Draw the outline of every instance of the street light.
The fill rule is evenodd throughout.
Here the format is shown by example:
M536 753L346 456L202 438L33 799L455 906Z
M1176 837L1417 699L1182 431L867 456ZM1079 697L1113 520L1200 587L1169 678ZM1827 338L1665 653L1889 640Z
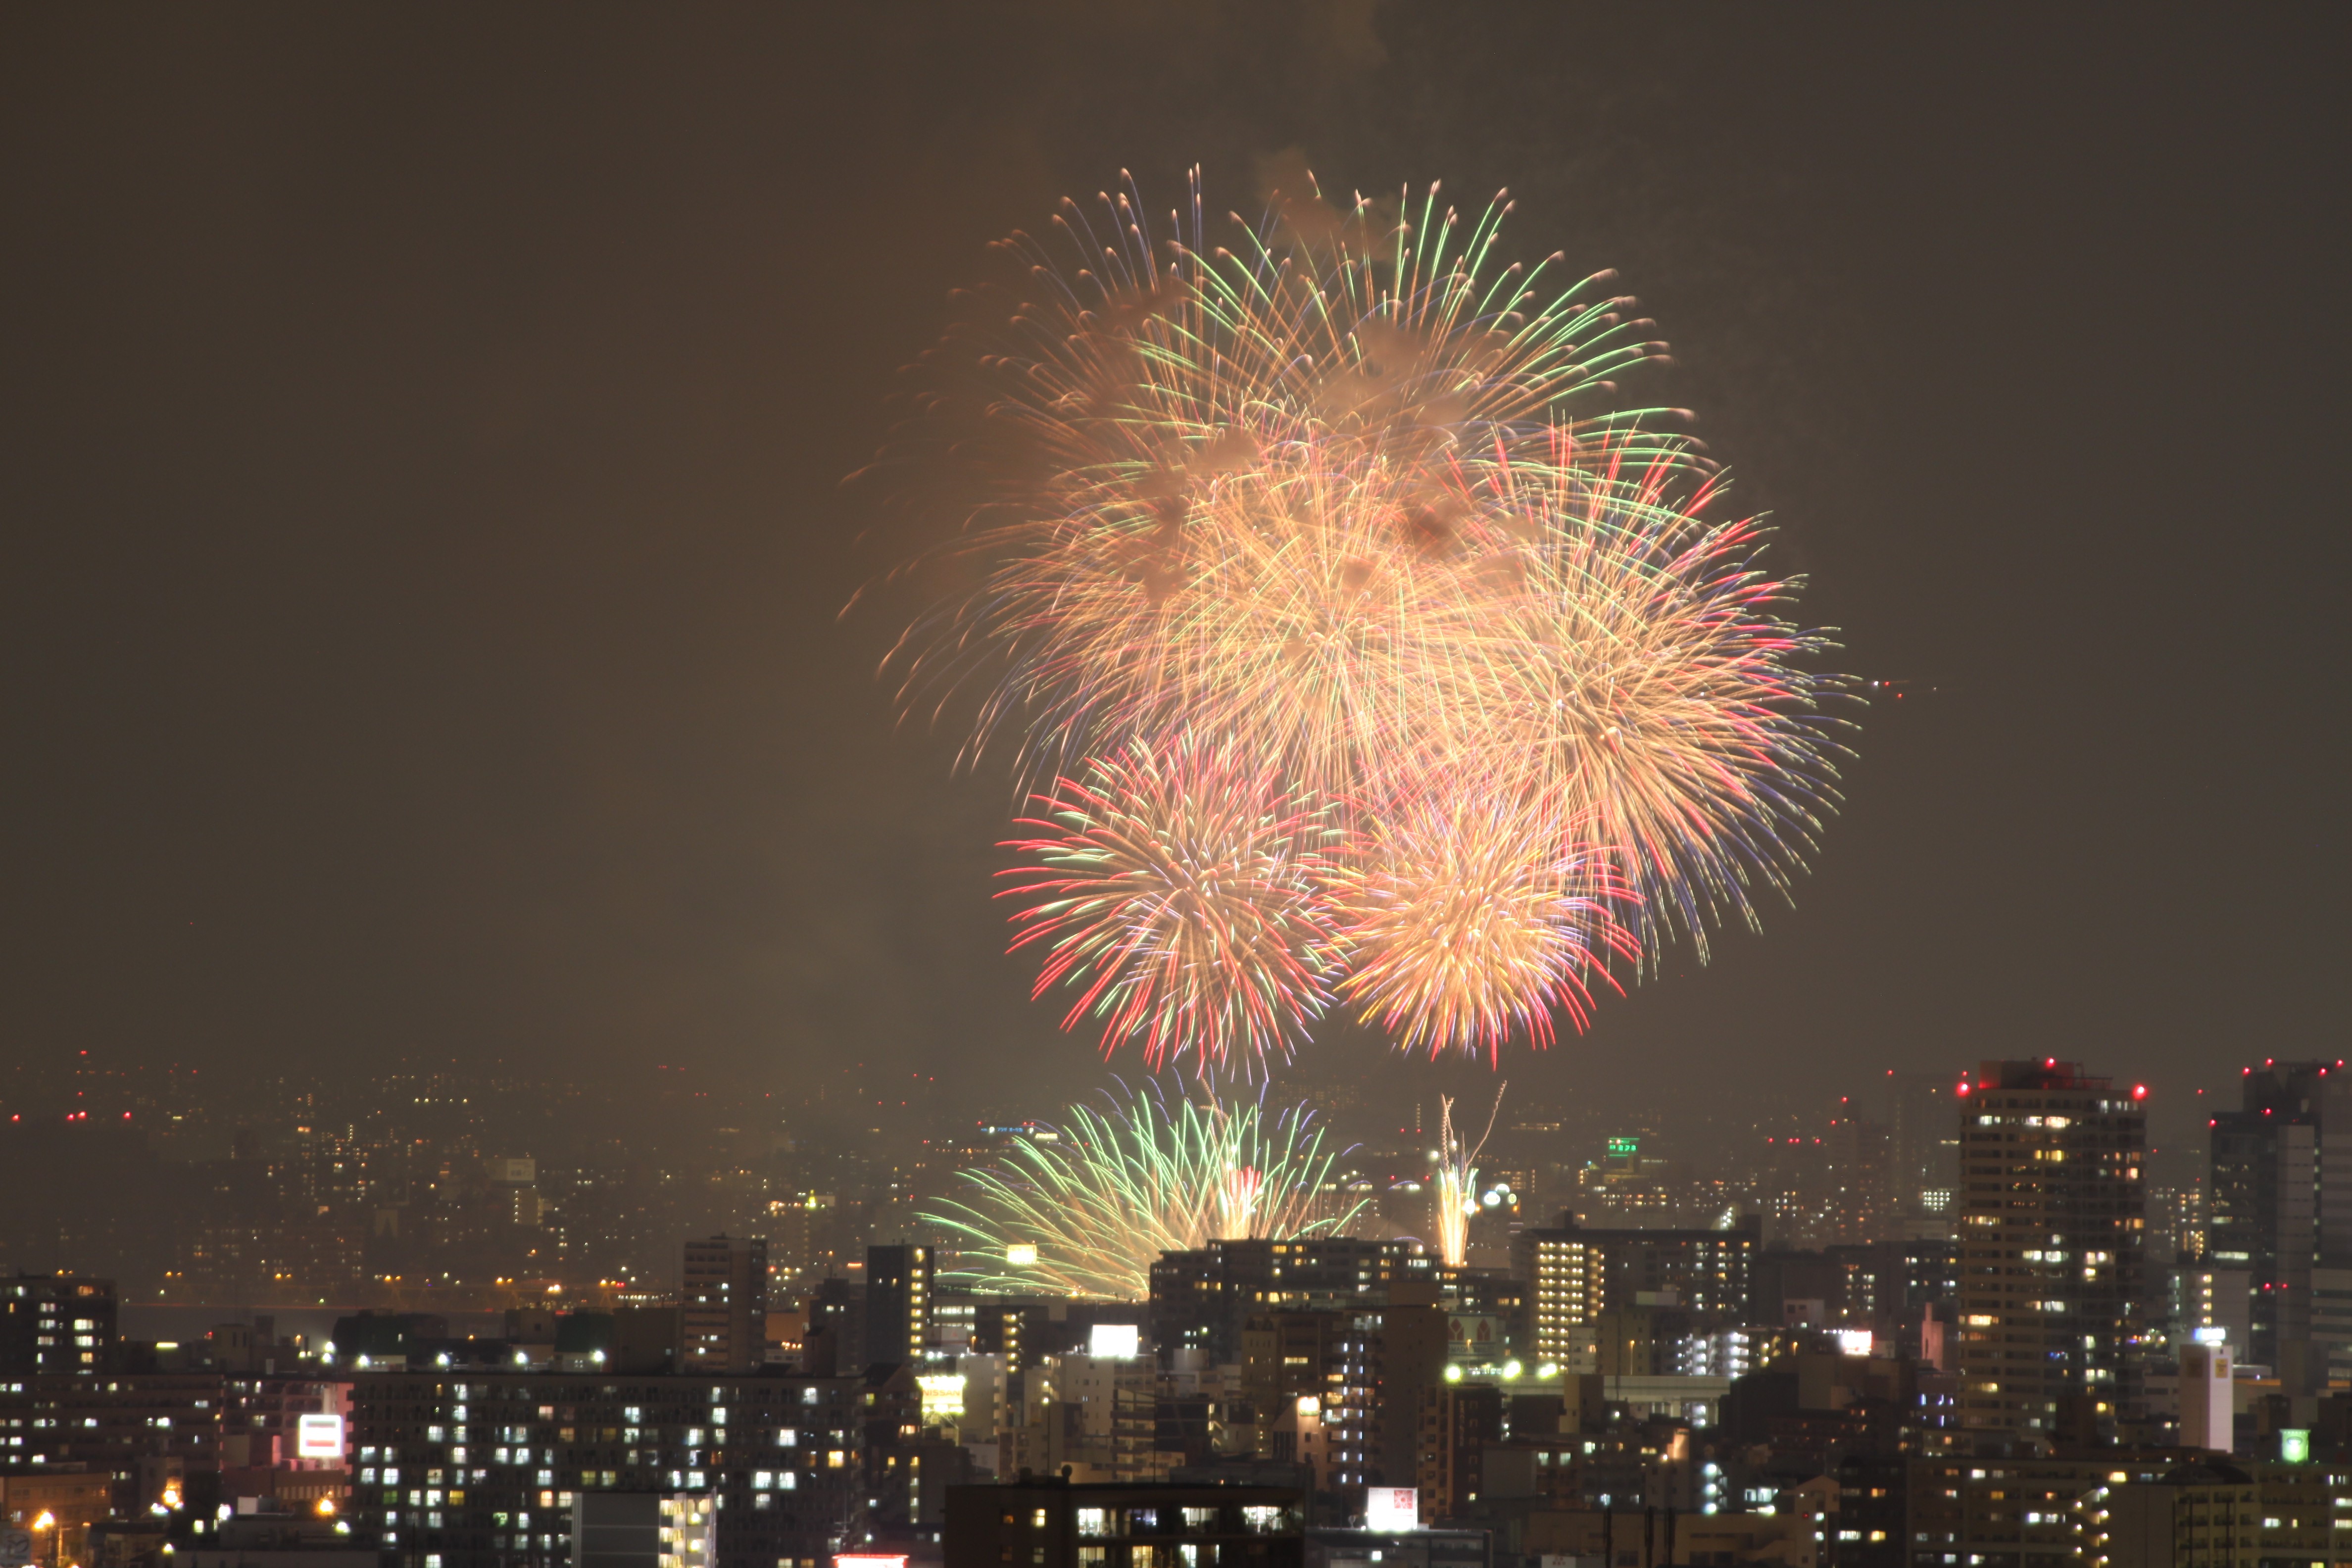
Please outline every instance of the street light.
M50 1564L55 1568L58 1554L58 1539L61 1535L52 1512L44 1509L31 1523L30 1528L35 1532L47 1531L51 1532Z

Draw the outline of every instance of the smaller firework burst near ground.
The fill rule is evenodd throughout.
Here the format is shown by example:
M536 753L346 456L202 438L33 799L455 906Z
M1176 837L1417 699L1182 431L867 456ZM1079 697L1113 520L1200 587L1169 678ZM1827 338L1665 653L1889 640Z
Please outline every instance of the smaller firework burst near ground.
M1148 1296L1150 1267L1163 1251L1194 1249L1220 1238L1283 1238L1342 1234L1364 1205L1338 1191L1338 1161L1347 1151L1330 1146L1306 1107L1269 1108L1258 1098L1220 1100L1197 1087L1153 1079L1139 1089L1105 1090L1101 1106L1074 1105L1052 1141L1018 1139L999 1165L968 1174L965 1199L936 1204L921 1218L951 1233L961 1258L944 1277L966 1288L1128 1300Z
M1499 1086L1485 1131L1475 1144L1469 1144L1454 1124L1452 1111L1455 1102L1452 1097L1441 1096L1440 1141L1435 1183L1433 1226L1440 1260L1448 1267L1460 1268L1466 1262L1469 1219L1475 1211L1477 1161L1492 1131L1507 1083Z

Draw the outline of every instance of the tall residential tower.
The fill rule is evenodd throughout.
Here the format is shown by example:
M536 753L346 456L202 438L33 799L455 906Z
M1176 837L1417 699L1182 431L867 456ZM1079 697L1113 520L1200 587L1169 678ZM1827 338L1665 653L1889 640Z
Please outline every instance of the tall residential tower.
M758 1238L734 1238L723 1236L685 1243L681 1298L682 1370L689 1373L719 1373L758 1370L765 1359L767 1272L767 1243Z
M1989 1061L1959 1093L1961 1206L1959 1216L1961 1427L1982 1436L2054 1431L2063 1413L2111 1431L2116 1419L2137 1414L2143 1289L2145 1090L2084 1074L2076 1062Z

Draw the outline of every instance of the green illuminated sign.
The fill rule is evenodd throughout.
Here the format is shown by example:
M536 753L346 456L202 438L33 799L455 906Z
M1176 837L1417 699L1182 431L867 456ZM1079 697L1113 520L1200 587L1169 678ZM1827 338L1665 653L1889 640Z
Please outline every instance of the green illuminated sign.
M1624 1156L1635 1154L1638 1151L1639 1142L1638 1137L1627 1136L1613 1136L1607 1139L1607 1152L1612 1156Z
M2279 1432L2281 1460L2290 1464L2304 1464L2309 1461L2310 1433L2308 1429L2282 1428Z

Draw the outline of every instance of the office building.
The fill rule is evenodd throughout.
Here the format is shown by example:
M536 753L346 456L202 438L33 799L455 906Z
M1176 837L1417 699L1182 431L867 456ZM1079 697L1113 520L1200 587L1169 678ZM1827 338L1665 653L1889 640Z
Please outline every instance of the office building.
M47 1373L96 1374L112 1367L117 1345L116 1299L112 1280L75 1276L22 1274L0 1278L0 1380L16 1381Z
M869 1246L865 1294L866 1328L863 1349L867 1362L888 1364L908 1363L922 1358L932 1339L936 1300L934 1249L924 1245Z
M735 1238L723 1236L685 1243L680 1299L680 1326L683 1342L679 1369L692 1373L746 1373L764 1364L767 1305L767 1257L765 1242L755 1238Z
M1906 1237L1948 1235L1958 1183L1958 1152L1953 1076L1939 1072L1897 1071L1888 1073L1891 1193Z
M2242 1361L2272 1368L2295 1394L2326 1384L2326 1352L2312 1354L2314 1268L2352 1265L2352 1079L2336 1061L2270 1062L2242 1072L2241 1108L2211 1118L2205 1266L2220 1273L2246 1273L2249 1286L2248 1339L2232 1346Z
M2052 1060L1985 1062L1960 1102L1963 1187L1958 1343L1961 1429L1980 1436L2053 1432L2063 1401L2086 1401L2102 1431L2137 1410L2141 1322L2145 1121L2139 1092L2084 1073L2078 1064Z

